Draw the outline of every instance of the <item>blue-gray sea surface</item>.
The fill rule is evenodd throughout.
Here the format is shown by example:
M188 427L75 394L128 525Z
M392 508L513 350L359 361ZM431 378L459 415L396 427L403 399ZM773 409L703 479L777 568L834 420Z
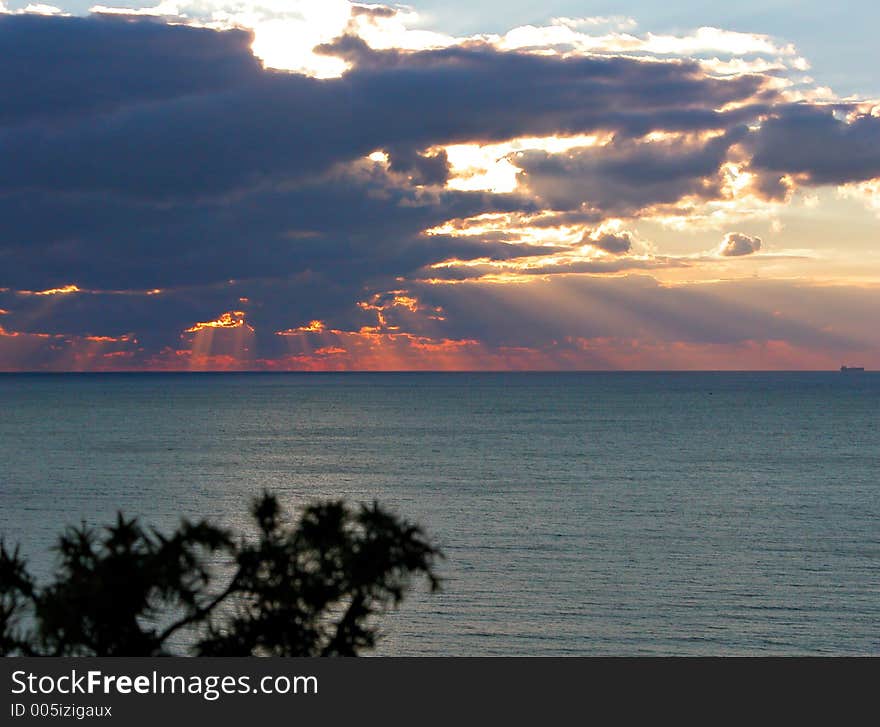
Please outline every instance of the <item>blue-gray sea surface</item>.
M168 529L185 516L243 526L249 501L265 487L292 506L328 497L380 502L424 526L446 552L444 592L432 597L420 591L384 622L379 653L401 655L880 654L880 375L826 373L390 374L0 375L0 533L22 545L35 571L50 572L49 547L64 524L105 523L118 508Z

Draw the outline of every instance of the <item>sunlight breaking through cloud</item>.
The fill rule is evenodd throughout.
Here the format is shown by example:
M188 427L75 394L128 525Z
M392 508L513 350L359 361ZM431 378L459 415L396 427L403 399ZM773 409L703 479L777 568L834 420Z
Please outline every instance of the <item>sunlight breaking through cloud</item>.
M165 0L149 8L94 7L91 18L67 18L41 4L2 14L0 32L9 51L0 126L0 247L3 356L17 365L185 369L400 367L441 367L575 366L606 346L603 361L626 362L637 341L646 360L677 361L674 351L719 345L753 362L757 351L878 351L876 326L865 322L850 297L875 295L880 263L874 248L880 162L880 105L875 99L838 96L809 77L810 63L786 39L703 24L689 31L654 32L628 17L562 17L498 32L457 35L430 28L411 8L336 1ZM859 324L840 337L812 302L818 290ZM727 292L767 280L761 295Z

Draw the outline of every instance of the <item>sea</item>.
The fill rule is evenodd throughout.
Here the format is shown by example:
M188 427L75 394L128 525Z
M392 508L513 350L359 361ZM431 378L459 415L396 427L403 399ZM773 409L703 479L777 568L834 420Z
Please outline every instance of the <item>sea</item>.
M0 374L0 532L8 544L19 542L34 572L46 579L54 567L51 547L65 525L108 523L118 510L167 531L184 518L204 518L246 531L250 501L264 490L274 492L293 513L307 503L329 499L381 504L423 527L444 552L442 592L430 595L420 582L398 610L383 617L377 655L880 655L880 374L866 373L462 373Z

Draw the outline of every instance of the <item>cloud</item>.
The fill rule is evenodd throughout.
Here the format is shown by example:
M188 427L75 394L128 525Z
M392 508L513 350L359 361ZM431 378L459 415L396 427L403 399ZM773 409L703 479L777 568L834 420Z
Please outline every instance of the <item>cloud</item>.
M466 262L455 260L437 264L423 271L423 282L428 281L432 283L473 281L511 283L534 277L586 274L594 275L628 273L639 271L687 267L691 264L686 259L665 257L601 259L562 254L533 259L518 259L503 261L475 260Z
M353 4L351 12L353 17L364 16L374 19L381 18L388 18L393 17L398 14L398 10L389 6L374 4L375 5Z
M748 330L719 346L775 338L804 345L838 345L840 340L742 309L630 281L626 274L697 270L719 261L664 253L644 243L636 224L676 210L693 220L700 205L735 204L743 194L784 200L796 185L859 182L879 177L874 141L877 118L842 105L790 104L779 88L778 63L751 64L753 53L793 62L791 49L763 36L702 32L674 39L617 32L588 52L581 31L595 24L559 22L555 33L576 33L579 46L509 49L497 38L441 39L410 35L399 45L385 46L403 16L383 6L328 5L319 22L315 3L280 7L269 1L253 10L261 25L255 32L225 27L243 18L241 7L208 3L185 20L171 4L157 7L176 18L0 16L0 44L8 50L0 90L0 303L5 366L246 367L380 365L380 361L429 366L431 352L450 362L561 361L573 366L585 349L567 339L627 341L644 336L711 344L726 316ZM275 21L321 24L319 54L311 52L312 35L296 46L340 65L340 75L272 70L256 59L250 45ZM481 185L467 165L468 154L506 168L508 185ZM722 49L749 57L743 70L709 71L697 55ZM760 248L760 239L729 233L731 250ZM293 350L292 339L315 346ZM300 329L321 320L322 331ZM716 310L712 317L688 305Z
M306 274L326 280L352 306L354 292L380 279L405 276L438 259L512 256L504 244L444 237L423 238L422 232L448 219L504 210L536 211L539 203L523 194L502 195L448 190L421 192L412 185L441 185L449 171L443 144L513 138L523 134L554 134L613 129L624 138L647 129L701 129L727 123L713 107L749 99L762 88L760 79L721 81L705 78L695 64L649 63L622 58L556 58L500 52L484 44L405 54L371 51L371 61L338 79L322 80L261 69L247 49L248 33L165 25L161 22L108 19L11 17L0 20L0 34L17 48L15 69L1 80L12 103L4 105L0 176L0 256L7 284L18 289L44 289L73 283L87 288L144 290L224 284L231 279L291 278ZM362 160L377 148L389 151L389 168ZM628 164L623 151L606 162L603 171ZM39 80L57 77L57 88ZM217 311L198 311L201 320Z
M602 233L596 236L585 236L583 242L591 245L611 254L617 255L624 254L630 251L632 247L632 239L631 234L625 231L618 233Z
M671 55L694 57L710 54L724 54L728 56L749 56L760 55L778 59L798 67L802 64L792 44L780 44L768 35L732 31L708 26L701 27L688 34L678 36L649 33L640 35L629 32L613 32L597 35L580 31L578 27L587 28L592 23L561 18L548 26L522 26L514 29L501 36L497 42L500 47L508 49L562 47L584 52L641 54L652 56L667 56ZM614 25L613 19L596 18L594 25ZM626 26L626 19L621 25Z
M762 247L762 241L760 237L747 235L742 233L731 232L725 234L723 241L718 250L718 254L725 257L734 257L750 255L760 251Z
M857 112L843 118L833 107L798 104L781 108L754 132L749 145L752 151L751 169L777 176L791 175L799 178L800 183L812 185L855 183L880 177L880 116Z
M516 163L523 170L521 182L550 208L561 210L577 210L581 205L610 214L635 214L645 208L660 204L672 204L689 195L710 200L722 196L723 180L721 172L732 146L746 136L746 128L736 125L729 131L710 136L698 135L665 135L655 140L616 139L608 145L576 149L564 155L541 152L523 152L516 157ZM722 127L725 122L719 117L715 122Z
M442 149L432 154L419 153L410 147L397 148L391 145L388 150L391 171L406 174L415 185L443 185L449 177L450 167L446 151Z
M872 210L876 213L880 214L880 177L863 182L843 185L838 188L838 193L840 197L855 199L864 203L866 207Z
M574 369L647 368L699 369L836 368L841 360L856 358L870 366L880 364L880 340L873 325L873 313L880 302L880 287L817 286L787 281L735 281L688 286L663 286L646 276L608 277L544 277L502 286L482 282L453 286L414 284L362 300L362 319L345 324L306 318L294 327L274 329L245 311L217 311L214 318L193 322L194 331L176 337L170 345L156 346L135 336L104 337L41 332L19 333L5 319L0 341L2 369L26 363L47 369L128 368L198 369L209 368L278 370L365 369L397 370L404 369L559 368Z
M4 99L0 112L0 123L9 134L27 124L46 124L43 138L50 138L50 132L63 133L83 119L87 125L94 125L97 117L129 108L188 98L195 98L253 81L261 72L259 64L250 51L251 33L239 30L218 33L214 31L152 22L132 22L110 18L50 18L34 15L0 17L0 45L4 50L4 72L0 77L0 94ZM20 138L37 141L32 131Z
M55 192L115 194L160 201L213 197L263 185L305 179L383 148L419 150L443 144L510 139L522 135L553 135L612 130L627 137L655 130L696 131L724 126L728 115L714 110L730 103L744 103L763 92L761 78L711 79L695 63L646 63L626 58L566 58L499 52L487 44L402 54L396 51L370 51L369 58L341 78L323 81L296 74L260 70L245 52L247 35L239 31L216 32L152 22L3 17L1 32L15 44L24 46L21 78L11 72L4 80L11 99L0 151L6 162L0 170L0 192L25 188ZM54 72L60 60L56 36L64 36L65 68L57 84L31 96L29 91ZM26 123L50 118L58 113L77 116L64 124Z
M720 55L729 60L745 58L751 61L762 60L782 68L804 69L808 66L792 46L764 34L739 32L713 27L702 27L677 35L636 32L637 24L633 18L618 16L601 16L578 18L554 18L546 25L530 25L514 28L503 34L483 33L467 37L457 37L423 28L425 21L414 8L403 6L372 5L336 0L255 0L243 3L233 0L162 0L155 7L137 9L94 6L90 11L108 14L149 16L220 29L246 27L254 30L253 52L268 66L325 78L340 76L349 66L338 57L328 56L315 48L343 35L361 37L371 48L413 51L459 46L479 42L503 51L516 50L545 54L549 48L560 53L586 55L622 55L651 59L675 57L709 58Z

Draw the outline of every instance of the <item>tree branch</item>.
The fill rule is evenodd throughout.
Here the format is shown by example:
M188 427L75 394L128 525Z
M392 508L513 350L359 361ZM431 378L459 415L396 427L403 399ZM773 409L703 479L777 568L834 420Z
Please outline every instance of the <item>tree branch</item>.
M188 625L205 619L216 607L237 590L239 574L237 573L225 590L219 594L206 605L197 609L187 616L172 624L162 631L157 638L160 644L167 640L176 631Z

